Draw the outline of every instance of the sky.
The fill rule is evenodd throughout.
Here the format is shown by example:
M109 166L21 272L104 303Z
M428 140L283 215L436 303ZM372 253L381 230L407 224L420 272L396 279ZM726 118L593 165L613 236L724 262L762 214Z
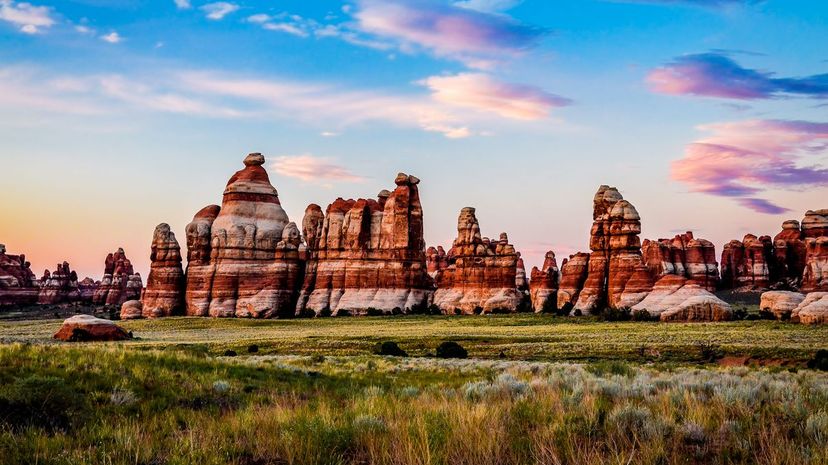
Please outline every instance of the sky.
M801 219L807 209L828 208L828 2L796 0L351 0L347 1L181 0L0 0L0 240L11 254L25 253L36 275L66 259L80 275L101 279L105 255L121 246L145 278L153 229L159 222L169 223L184 248L184 227L201 207L220 202L224 186L248 152L262 152L289 219L299 223L309 202L325 206L337 198L373 198L402 172L419 176L427 245L451 246L460 208L475 206L483 235L496 238L504 230L530 266L540 265L548 249L561 258L588 247L593 194L601 184L615 185L642 215L643 238L671 237L688 229L720 246L747 233L775 235L785 219Z

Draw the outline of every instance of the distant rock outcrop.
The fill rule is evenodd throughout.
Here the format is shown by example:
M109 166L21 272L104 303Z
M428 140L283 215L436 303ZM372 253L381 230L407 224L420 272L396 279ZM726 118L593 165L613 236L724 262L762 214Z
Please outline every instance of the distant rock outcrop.
M533 309L537 313L538 313L550 308L556 308L559 272L554 251L548 251L545 256L544 262L541 268L532 267L529 284L530 297Z
M292 315L301 278L302 264L299 253L298 228L294 225L288 229L289 219L280 204L277 191L272 185L264 168L264 156L253 152L244 159L244 168L233 175L227 183L221 207L211 205L198 212L186 229L189 261L187 270L186 313L195 316L267 318Z
M37 302L39 290L37 283L36 277L31 270L31 265L26 259L25 255L6 255L6 246L0 243L0 306L11 305L22 305L33 304Z
M65 261L56 265L56 269L52 272L45 270L43 275L40 280L41 286L38 297L38 304L57 304L77 302L81 300L77 275L75 271L71 269L69 263Z
M517 288L517 274L518 256L513 245L509 243L507 233L501 233L499 241L492 241L481 236L479 224L473 208L467 207L462 209L458 219L458 235L446 256L448 266L437 274L436 279L437 289L434 295L434 304L440 308L443 313L452 314L459 312L464 314L502 312L516 312L523 301L524 294Z
M152 242L150 255L151 265L146 288L141 298L144 317L161 317L184 313L184 294L185 280L179 243L167 223L161 223L155 229Z
M141 276L135 272L130 261L126 256L123 248L119 248L115 253L108 254L105 260L105 270L99 285L94 294L92 303L96 305L115 305L119 306L126 301L139 299L143 288Z
M581 290L587 277L590 254L588 253L578 252L563 260L560 270L560 277L559 286L557 294L557 309L569 309L573 308L578 299Z
M386 314L424 310L432 300L432 284L427 272L425 247L423 237L423 213L418 190L419 178L401 173L395 179L396 187L393 192L382 190L377 199L335 200L323 215L320 206L310 205L306 210L303 227L308 247L306 273L296 310L297 315L309 314L320 315L328 313L335 315L343 314L360 315L375 312Z
M828 236L821 236L816 238L809 237L805 239L806 243L806 259L801 288L803 292L828 291Z

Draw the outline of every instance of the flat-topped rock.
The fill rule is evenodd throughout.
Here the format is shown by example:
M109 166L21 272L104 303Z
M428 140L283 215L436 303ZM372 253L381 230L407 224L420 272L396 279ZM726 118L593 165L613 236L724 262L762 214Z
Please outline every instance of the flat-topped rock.
M781 320L790 318L793 311L805 298L805 295L797 292L785 291L769 291L762 293L760 303L760 310L766 312L772 313L776 318Z

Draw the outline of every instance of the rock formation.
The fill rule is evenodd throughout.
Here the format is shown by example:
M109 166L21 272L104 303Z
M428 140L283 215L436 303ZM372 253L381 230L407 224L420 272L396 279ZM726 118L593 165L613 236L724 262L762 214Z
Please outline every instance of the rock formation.
M302 264L299 252L300 239L295 223L289 228L289 219L280 204L277 191L272 185L264 168L264 156L253 152L244 159L244 168L233 175L227 183L221 207L211 205L198 212L187 228L188 260L186 302L186 314L199 316L267 318L292 315L298 288L301 281Z
M792 312L791 317L791 321L798 322L805 324L823 324L828 323L828 292L810 292L805 298Z
M697 321L724 321L732 319L732 310L730 306L700 286L694 281L678 275L666 275L657 281L652 290L642 301L632 307L633 312L646 310L651 317L657 317L663 322L684 321L690 322Z
M806 247L802 232L800 228L800 222L796 220L788 220L782 223L782 231L773 238L774 258L771 268L772 281L786 280L787 287L796 288L799 284L805 267L806 257Z
M309 205L303 220L303 229L308 245L308 259L304 281L296 309L296 314L364 314L374 311L382 313L407 312L428 307L432 294L432 284L427 272L425 247L423 237L423 213L418 190L419 178L401 173L395 179L396 189L392 192L385 190L379 193L377 200L369 199L347 200L340 198L329 205L324 215L318 205Z
M642 245L642 252L647 267L654 282L666 275L673 275L682 276L694 281L698 285L710 292L715 292L719 281L719 272L716 260L715 246L711 242L704 239L695 239L692 232L688 231L686 234L677 235L672 239L645 240Z
M769 291L762 293L760 303L760 311L772 313L778 319L782 320L790 318L794 309L800 305L806 296L798 292L782 291Z
M774 262L773 242L769 236L758 237L752 234L747 234L742 241L734 240L725 245L722 252L721 265L722 283L724 288L732 289L755 290L767 289L771 283L771 273L770 264Z
M560 277L559 286L557 294L557 308L562 309L569 309L573 308L579 297L580 291L583 287L587 277L590 254L588 253L579 252L563 260L560 270Z
M90 315L75 315L65 320L60 328L53 338L64 341L73 342L102 341L117 341L131 339L132 335L124 329L109 320L100 319Z
M557 264L554 251L547 251L541 270L534 266L531 271L529 286L530 296L531 302L534 312L538 313L548 309L552 309L557 308L557 297L559 270Z
M524 293L528 294L529 290L529 282L526 271L525 264L521 256L520 252L517 252L517 256L516 279L516 286L518 290Z
M144 317L159 317L183 314L185 277L182 267L182 260L179 243L167 223L161 223L155 229L152 242L150 259L151 265L146 288L141 299Z
M5 245L0 244L0 306L20 304L22 305L33 304L37 301L39 290L34 273L30 270L30 264L26 259L25 255L7 255Z
M518 257L513 245L509 243L507 233L501 233L499 241L494 242L482 237L474 208L467 207L462 209L458 219L458 235L447 255L448 266L437 274L436 281L437 289L434 295L434 304L438 306L443 313L451 314L459 312L464 314L502 312L516 312L523 301L523 295L516 285Z
M427 270L430 277L434 279L438 273L448 267L448 263L445 250L442 246L434 247L432 246L427 249L426 254Z
M613 308L629 308L641 301L652 288L653 284L649 271L643 260L639 236L641 229L640 217L635 207L623 198L616 188L602 185L594 196L593 203L593 224L590 234L590 248L592 252L589 257L588 274L574 307L586 315L607 306Z
M126 256L123 248L119 248L115 253L108 254L105 260L105 269L100 284L94 294L93 299L93 304L98 305L115 305L119 306L128 300L132 300L139 299L143 286L140 274L134 272L131 262Z
M41 286L38 297L38 304L53 304L70 303L79 301L81 297L78 285L78 278L76 272L70 269L69 263L65 262L56 265L55 271L50 273L49 270L45 270L44 274L41 278Z
M806 238L816 238L826 236L828 236L828 209L821 209L816 211L810 210L806 212L801 224L802 235Z
M816 238L809 237L805 239L806 243L806 259L801 286L802 292L828 291L828 236L821 236Z
M100 281L95 281L91 278L87 277L82 280L78 282L78 289L80 296L80 302L87 304L92 304L94 297L95 293L100 285Z

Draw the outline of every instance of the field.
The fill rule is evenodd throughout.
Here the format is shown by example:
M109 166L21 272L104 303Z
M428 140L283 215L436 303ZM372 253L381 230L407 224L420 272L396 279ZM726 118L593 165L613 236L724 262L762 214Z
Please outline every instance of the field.
M674 324L602 321L531 315L480 317L417 316L275 320L175 318L119 322L137 337L126 343L66 344L51 340L61 320L0 321L0 463L7 464L341 464L696 464L701 463L828 464L828 373L805 367L819 349L828 347L828 328L760 320L709 324ZM469 359L434 358L437 345L450 339L468 349ZM409 357L391 357L371 354L376 342L396 341Z

